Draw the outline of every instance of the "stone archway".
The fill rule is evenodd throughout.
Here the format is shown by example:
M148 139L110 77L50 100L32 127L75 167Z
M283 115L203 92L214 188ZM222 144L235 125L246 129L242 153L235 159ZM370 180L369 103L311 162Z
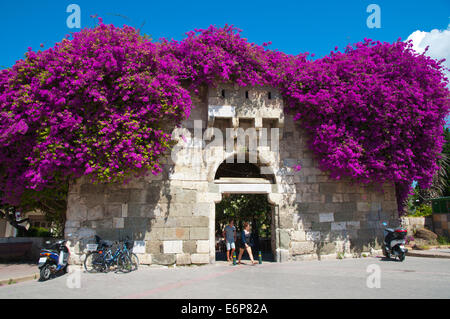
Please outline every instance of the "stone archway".
M261 174L263 177L251 176L253 177L244 177L218 178L217 174L222 164L226 163L227 158L219 163L214 163L208 175L210 177L214 176L214 180L209 182L209 193L205 195L205 199L210 200L210 212L209 216L210 224L210 262L215 263L215 230L216 218L215 205L223 200L223 194L260 194L267 195L267 200L272 206L272 250L275 260L279 262L282 261L281 258L279 240L279 209L282 199L282 195L278 193L278 186L276 183L277 180L275 175ZM266 168L263 173L275 171L271 166L263 166ZM259 165L254 166L261 168Z

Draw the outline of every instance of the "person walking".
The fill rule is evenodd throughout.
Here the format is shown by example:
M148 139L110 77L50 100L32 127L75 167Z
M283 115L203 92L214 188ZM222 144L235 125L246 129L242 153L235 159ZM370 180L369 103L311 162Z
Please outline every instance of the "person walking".
M234 220L230 219L229 223L225 228L223 234L225 238L226 242L227 254L227 260L228 262L232 261L233 255L234 251L235 253L236 246L235 244L237 235L236 234L236 228L234 225Z
M241 264L241 259L245 250L248 254L253 265L254 264L258 263L253 259L252 249L250 226L248 222L245 222L243 226L243 230L241 234L240 247L240 251L238 259L238 264Z

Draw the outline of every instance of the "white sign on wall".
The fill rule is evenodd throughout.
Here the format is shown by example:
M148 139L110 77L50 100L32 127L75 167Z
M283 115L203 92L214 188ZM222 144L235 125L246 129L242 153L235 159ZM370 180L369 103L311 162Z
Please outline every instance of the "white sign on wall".
M233 106L229 106L225 105L221 106L211 106L211 104L208 108L208 114L209 118L222 117L228 118L232 117L235 117L236 113L236 108Z
M145 254L145 241L134 241L133 252L133 253L140 254Z

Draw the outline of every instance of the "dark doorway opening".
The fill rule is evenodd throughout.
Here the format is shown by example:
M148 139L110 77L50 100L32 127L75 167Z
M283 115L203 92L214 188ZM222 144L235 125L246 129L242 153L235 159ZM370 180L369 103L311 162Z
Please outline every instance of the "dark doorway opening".
M239 256L239 245L244 222L249 222L251 226L252 250L254 258L257 262L260 251L262 256L263 261L274 261L272 238L274 235L273 205L268 202L267 194L223 194L223 198L221 202L216 204L215 234L216 242L216 261L227 261L225 239L222 232L229 223L230 219L233 219L237 234L236 249L236 256ZM248 252L244 252L242 260L249 260Z

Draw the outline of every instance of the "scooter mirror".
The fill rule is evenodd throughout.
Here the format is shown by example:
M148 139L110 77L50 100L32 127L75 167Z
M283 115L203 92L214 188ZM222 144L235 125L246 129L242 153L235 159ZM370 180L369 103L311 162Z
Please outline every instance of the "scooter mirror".
M48 245L52 243L49 241L44 242Z

